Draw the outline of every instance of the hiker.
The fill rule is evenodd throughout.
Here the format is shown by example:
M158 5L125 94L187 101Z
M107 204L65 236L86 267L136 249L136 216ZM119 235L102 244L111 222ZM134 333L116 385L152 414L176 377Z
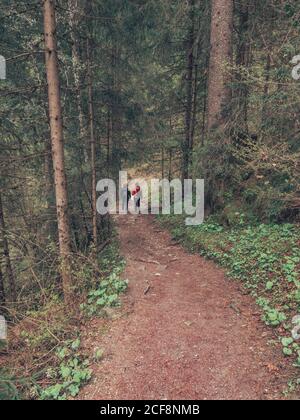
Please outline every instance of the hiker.
M132 193L133 198L134 196L135 210L139 215L141 211L141 205L142 193L141 189L139 185L136 185L136 187L134 191Z
M124 184L121 190L122 209L122 211L127 212L128 210L129 202L131 198L131 193L129 189L128 184Z

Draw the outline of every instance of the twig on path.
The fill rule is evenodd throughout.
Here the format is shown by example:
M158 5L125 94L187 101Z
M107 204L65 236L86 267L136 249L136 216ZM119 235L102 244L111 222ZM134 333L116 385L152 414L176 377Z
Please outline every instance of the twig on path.
M238 315L241 315L241 311L240 309L236 307L234 303L231 303L229 307L235 311Z
M168 264L172 264L171 263L179 261L179 258L175 258L171 259L169 262L168 260Z
M137 261L149 264L161 265L158 261L152 260L146 260L142 258L138 258L140 259L137 259Z
M144 295L147 295L151 288L151 287L149 284L146 289L144 291Z
M149 292L151 288L151 283L150 285L149 280L146 280L147 287L146 287L144 291L144 295L147 295Z

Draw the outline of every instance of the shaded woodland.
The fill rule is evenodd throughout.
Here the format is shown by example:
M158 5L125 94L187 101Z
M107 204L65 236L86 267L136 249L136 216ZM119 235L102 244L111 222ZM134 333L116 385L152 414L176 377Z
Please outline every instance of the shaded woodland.
M294 1L259 0L94 0L31 1L1 0L0 17L0 54L6 59L7 75L0 83L0 310L14 326L35 311L57 310L77 313L82 297L97 280L109 272L109 261L98 261L115 237L113 220L109 216L99 217L96 208L96 182L102 178L118 179L119 170L142 166L164 178L204 178L206 183L206 212L208 217L215 217L222 226L230 228L237 223L252 225L298 226L299 216L300 81L295 79L296 56L300 54L300 4ZM296 294L300 289L298 271L300 259L292 261ZM118 258L109 254L104 260Z

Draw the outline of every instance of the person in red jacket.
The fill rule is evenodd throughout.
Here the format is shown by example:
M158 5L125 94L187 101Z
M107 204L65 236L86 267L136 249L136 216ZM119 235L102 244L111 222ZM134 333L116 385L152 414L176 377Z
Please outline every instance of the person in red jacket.
M142 193L141 189L139 185L136 185L136 187L134 191L133 190L132 195L134 198L135 205L135 209L138 214L140 214L141 210L141 205Z

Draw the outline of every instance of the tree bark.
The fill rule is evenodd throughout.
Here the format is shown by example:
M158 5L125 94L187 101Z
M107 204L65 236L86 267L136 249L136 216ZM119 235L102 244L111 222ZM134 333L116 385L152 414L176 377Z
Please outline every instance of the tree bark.
M108 104L107 115L107 158L108 174L110 174L111 157L111 153L112 135L113 127L111 106L109 105Z
M236 107L236 111L238 114L238 123L239 127L237 127L238 131L247 134L248 132L248 99L249 91L247 81L244 80L246 76L245 69L248 69L249 63L250 47L249 49L250 42L248 34L249 20L249 5L248 0L241 3L238 11L239 19L239 26L238 30L239 36L239 41L238 41L236 58L237 70L236 78L238 83L238 87L236 95L237 99Z
M165 177L165 150L164 146L162 146L161 155L161 163L162 179L166 178Z
M194 145L195 131L197 123L198 99L198 86L199 66L199 62L198 64L200 53L201 47L200 40L198 40L195 57L194 58L194 66L195 72L194 70L193 87L193 95L192 110L192 114L191 135L191 139L190 148L192 154L194 147Z
M96 191L96 143L95 139L94 118L93 94L92 77L91 60L91 56L90 39L87 39L87 53L88 75L88 87L89 109L90 135L91 161L91 170L92 180L91 184L92 192L92 217L93 239L94 245L97 246L97 211L96 204L97 200Z
M81 60L79 51L78 46L79 41L76 35L76 29L78 29L79 21L78 17L81 11L78 0L68 0L69 13L70 19L70 27L71 29L70 34L72 45L72 65L74 77L76 96L76 100L78 113L79 131L79 135L83 150L85 162L88 162L88 155L85 141L86 139L86 134L84 118L84 113L82 107L81 77Z
M45 229L48 235L53 241L57 242L57 229L55 221L55 208L54 187L53 168L53 164L51 152L51 143L50 138L45 140L45 158L44 163L45 185L45 192L47 207L47 211L45 223Z
M268 103L267 103L269 95L270 83L271 62L271 55L269 52L267 55L267 60L265 70L265 79L263 97L262 113L262 117L261 126L264 127L265 123L268 119Z
M188 46L187 65L186 88L186 100L185 123L185 139L183 143L182 150L183 157L182 168L182 179L189 179L189 167L190 163L191 147L193 142L192 137L193 97L193 82L194 62L195 20L195 0L189 0L189 17L190 23L188 39Z
M7 278L9 286L9 290L10 298L12 302L16 302L17 296L16 291L16 287L14 274L12 268L9 246L7 236L5 220L3 208L2 197L1 191L0 193L0 231L2 239L3 247L3 254L5 263L6 271ZM3 286L3 290L4 292L4 288ZM2 281L3 283L3 278Z
M111 174L113 178L117 178L121 166L119 149L122 136L121 108L120 105L120 97L122 89L120 83L119 69L120 63L119 64L121 53L119 43L114 40L112 48L111 57L112 87L111 85L112 93L110 112L110 154L111 158L110 167Z
M170 183L172 179L172 149L170 149L169 154L169 172L168 177Z
M224 128L226 123L228 110L231 100L230 78L229 73L226 67L232 63L232 42L233 20L233 0L212 0L211 33L211 45L209 71L208 100L208 129L218 128Z
M68 206L67 185L65 169L63 130L60 88L57 51L56 30L55 5L54 0L44 0L44 22L45 52L46 68L48 87L49 116L50 120L51 141L55 183L55 188L57 215L59 242L61 262L61 272L65 302L70 305L72 296L72 280L70 259L71 253L71 249L70 228L68 216Z
M4 279L2 269L2 262L0 258L0 306L3 306L5 303L5 294L4 283Z

